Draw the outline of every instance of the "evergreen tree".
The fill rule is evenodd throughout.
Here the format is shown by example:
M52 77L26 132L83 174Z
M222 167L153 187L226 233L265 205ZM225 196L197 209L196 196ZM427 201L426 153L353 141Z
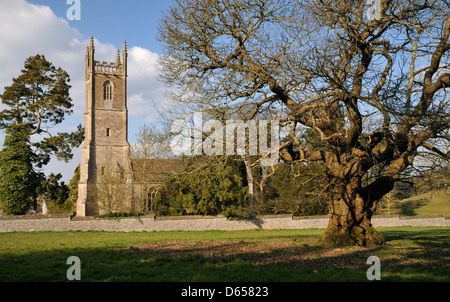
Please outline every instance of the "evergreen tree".
M80 178L80 165L78 165L74 172L74 174L68 185L69 194L67 199L65 203L67 208L71 208L71 212L75 212L77 199L78 199L78 185Z
M69 204L67 207L66 202L69 196L69 188L64 182L60 182L62 175L60 174L55 175L54 173L51 173L48 178L44 178L41 182L37 192L40 196L46 200L49 205L49 213L54 214L58 213L71 212L72 208Z
M264 192L260 192L261 196L258 200L258 210L266 214L276 214L287 213L300 216L321 215L326 214L328 210L325 201L325 194L326 180L323 175L323 166L316 164L304 164L300 163L294 164L288 164L280 162L276 167L276 173L266 181L263 187Z
M245 167L242 162L236 162L226 157L218 157L201 156L193 158L185 170L169 179L161 189L156 198L155 204L155 208L158 213L162 215L213 215L222 214L228 216L236 216L245 214L245 208L248 204L248 187L246 182Z
M6 131L7 136L5 138L3 150L0 153L0 201L3 212L8 215L24 215L33 206L33 197L35 197L35 190L38 179L38 175L33 169L32 160L35 156L30 147L29 141L29 137L22 127L12 124Z
M49 133L49 129L63 122L64 118L72 113L73 104L69 93L70 87L70 78L66 71L56 67L42 55L36 55L26 59L22 73L12 80L12 85L5 87L4 92L0 96L4 109L0 113L0 128L6 129L14 124L21 125L24 130L28 131L28 135L35 137L32 144L39 156L35 158L33 163L40 168L49 162L51 155L55 155L60 160L68 161L73 158L72 149L82 144L84 131L80 124L76 132L69 133Z
M71 115L73 104L69 94L70 86L70 78L66 71L56 67L42 55L36 55L26 59L25 63L20 75L12 80L12 85L6 87L0 97L3 107L0 113L0 129L5 129L8 135L2 155L1 170L1 197L3 209L7 214L24 214L31 207L36 207L36 198L42 189L41 182L46 180L43 174L34 172L33 167L40 168L48 163L52 155L56 156L59 160L69 161L73 156L72 151L73 147L77 147L83 142L84 129L79 125L77 131L69 133L50 133L49 129L61 123L67 115ZM59 189L59 198L67 199L62 185ZM50 180L55 186L55 179ZM50 177L56 178L56 174Z

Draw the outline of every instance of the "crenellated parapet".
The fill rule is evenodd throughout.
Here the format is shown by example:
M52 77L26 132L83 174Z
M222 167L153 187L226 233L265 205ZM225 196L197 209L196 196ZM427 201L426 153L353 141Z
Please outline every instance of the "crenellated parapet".
M99 73L111 75L119 74L121 75L125 75L124 65L120 63L119 64L110 62L99 61L95 61L94 64L94 72Z
M124 41L122 52L122 55L118 49L115 63L114 62L97 61L94 59L95 51L94 44L94 40L91 35L90 44L86 49L85 61L86 67L86 80L90 79L90 74L97 73L107 75L116 75L127 76L127 56L128 58L127 50L126 41Z

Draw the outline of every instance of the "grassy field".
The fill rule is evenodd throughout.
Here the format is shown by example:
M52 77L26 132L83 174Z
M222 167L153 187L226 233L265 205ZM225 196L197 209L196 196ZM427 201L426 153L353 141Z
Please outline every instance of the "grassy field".
M433 195L429 193L424 195L410 198L403 200L398 204L397 208L399 213L409 216L419 216L439 214L444 215L447 217L450 217L450 195L437 194Z
M436 192L431 192L424 194L401 200L393 200L390 209L390 214L398 214L402 216L415 216L438 215L443 215L450 218L450 195L449 191L438 191ZM386 203L384 203L382 208L378 210L378 213L388 214L388 209Z
M450 241L450 228L387 228L380 230L388 241L385 246L374 248L351 247L347 248L327 248L317 245L317 238L324 230L290 230L223 232L216 231L198 232L153 232L131 233L85 232L35 233L14 233L0 234L0 281L51 281L62 282L67 281L66 273L70 265L65 264L69 256L78 256L81 261L81 279L85 282L97 281L104 282L151 282L156 281L175 282L227 282L231 281L250 282L282 281L287 282L312 281L367 281L366 274L368 268L367 259L371 256L380 257L382 281L429 281L446 282L450 281L449 245Z

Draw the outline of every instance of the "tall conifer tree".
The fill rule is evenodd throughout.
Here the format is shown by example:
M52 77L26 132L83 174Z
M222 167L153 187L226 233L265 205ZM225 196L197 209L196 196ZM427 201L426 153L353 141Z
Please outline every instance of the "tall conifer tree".
M0 202L3 212L8 215L23 215L30 209L33 204L34 190L38 180L38 175L33 169L32 161L35 156L31 149L29 142L29 137L24 129L18 126L13 124L6 131L7 135L4 142L4 147L0 154Z

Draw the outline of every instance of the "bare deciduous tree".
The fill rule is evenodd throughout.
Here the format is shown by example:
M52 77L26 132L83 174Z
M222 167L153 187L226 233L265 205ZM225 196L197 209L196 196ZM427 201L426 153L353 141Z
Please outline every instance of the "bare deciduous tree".
M381 198L393 189L395 182L400 181L403 173L414 166L415 160L424 149L448 160L450 155L440 149L442 142L449 139L449 101L447 93L450 86L449 60L450 4L444 0L378 0L377 14L375 18L368 18L366 1L294 0L176 0L163 19L159 31L159 38L164 43L166 54L161 61L165 82L177 88L176 100L225 119L235 112L245 113L247 119L256 119L263 114L280 120L291 137L280 145L281 158L287 162L324 162L329 183L326 191L330 217L329 225L322 238L324 243L332 245L356 244L368 246L383 244L385 239L372 227L371 219ZM315 131L320 139L314 142L302 139L302 132L309 129Z
M129 197L131 188L127 182L127 177L122 169L119 166L109 165L108 166L102 167L98 182L94 184L89 184L94 187L89 191L93 194L89 197L90 202L95 203L94 207L98 208L98 214L107 214L117 212L125 212L130 210L127 205L130 199Z
M136 196L134 197L138 199L139 208L146 212L151 210L152 193L156 192L154 181L154 174L160 170L158 159L167 158L171 157L169 146L165 132L152 125L143 125L140 128L136 136L136 142L131 147L131 157L133 169L133 173L135 184Z

